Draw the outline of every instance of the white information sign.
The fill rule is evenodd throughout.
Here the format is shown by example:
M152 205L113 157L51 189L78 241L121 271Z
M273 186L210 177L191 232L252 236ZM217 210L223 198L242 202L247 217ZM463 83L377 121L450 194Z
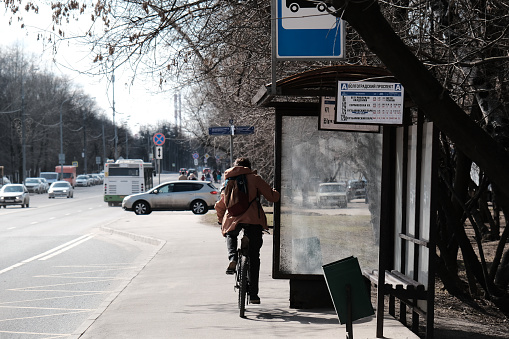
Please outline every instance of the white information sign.
M338 98L335 123L351 123L374 124L392 124L401 125L403 121L404 95L404 90L402 85L398 83L378 82L356 82L338 81Z
M377 125L365 124L337 123L336 123L335 119L336 113L336 97L321 97L321 107L319 123L319 129L322 130L352 131L357 132L379 132L381 128Z

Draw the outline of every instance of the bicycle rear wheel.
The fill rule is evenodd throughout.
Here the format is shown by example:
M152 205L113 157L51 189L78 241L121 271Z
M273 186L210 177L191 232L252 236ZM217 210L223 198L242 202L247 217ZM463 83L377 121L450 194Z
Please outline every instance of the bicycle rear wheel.
M245 307L247 302L246 297L247 297L248 281L249 264L247 258L243 254L240 258L240 273L239 271L240 276L239 289L238 304L240 312L240 317L245 317Z

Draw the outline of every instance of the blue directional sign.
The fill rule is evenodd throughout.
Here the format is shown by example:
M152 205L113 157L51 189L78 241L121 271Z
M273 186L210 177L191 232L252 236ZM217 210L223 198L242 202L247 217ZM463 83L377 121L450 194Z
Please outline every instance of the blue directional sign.
M164 134L160 133L156 133L153 137L153 141L156 146L162 146L165 142L165 138Z
M231 133L231 129L228 125L228 127L213 127L209 128L209 135L230 135Z
M231 135L231 127L229 126L227 127L213 127L209 128L209 135ZM234 133L235 135L240 134L244 135L249 134L253 134L254 132L254 126L234 126Z
M334 7L321 1L305 0L273 0L277 3L276 10L276 28L275 32L276 46L276 58L281 59L304 59L308 60L325 59L336 59L344 57L344 45L345 35L344 24L342 20L332 15L327 11L335 11Z
M235 134L253 134L254 132L254 126L235 126Z

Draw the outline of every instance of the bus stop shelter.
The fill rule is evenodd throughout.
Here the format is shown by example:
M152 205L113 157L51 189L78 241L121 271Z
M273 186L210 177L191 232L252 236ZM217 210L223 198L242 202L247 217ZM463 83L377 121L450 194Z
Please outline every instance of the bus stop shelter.
M367 286L373 286L377 323L376 337L383 337L383 314L388 312L415 332L419 331L419 320L423 320L427 339L433 337L434 270L432 257L435 250L433 238L434 180L436 169L435 152L437 133L432 124L426 121L409 99L405 97L402 123L397 125L348 125L332 124L323 115L335 107L338 81L356 81L398 82L386 69L366 66L329 66L293 75L261 88L252 100L255 105L275 108L275 186L281 193L281 199L274 209L273 278L290 280L290 308L312 308L332 305L322 269L323 265L351 256L358 258ZM388 299L388 310L383 304Z

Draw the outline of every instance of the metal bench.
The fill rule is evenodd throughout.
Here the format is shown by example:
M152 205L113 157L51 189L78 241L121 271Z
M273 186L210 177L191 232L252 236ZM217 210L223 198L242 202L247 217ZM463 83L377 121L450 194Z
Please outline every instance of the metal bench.
M384 295L389 295L389 314L396 318L396 299L400 300L399 321L407 327L407 307L412 311L412 324L411 329L417 334L419 323L418 315L419 315L426 319L426 311L418 305L418 300L427 300L427 294L424 285L414 280L400 272L395 270L390 271L385 271L385 281L383 291ZM379 278L379 274L378 270L368 271L363 269L363 274L369 287L372 285L376 287L378 286ZM377 310L377 316L384 315Z

